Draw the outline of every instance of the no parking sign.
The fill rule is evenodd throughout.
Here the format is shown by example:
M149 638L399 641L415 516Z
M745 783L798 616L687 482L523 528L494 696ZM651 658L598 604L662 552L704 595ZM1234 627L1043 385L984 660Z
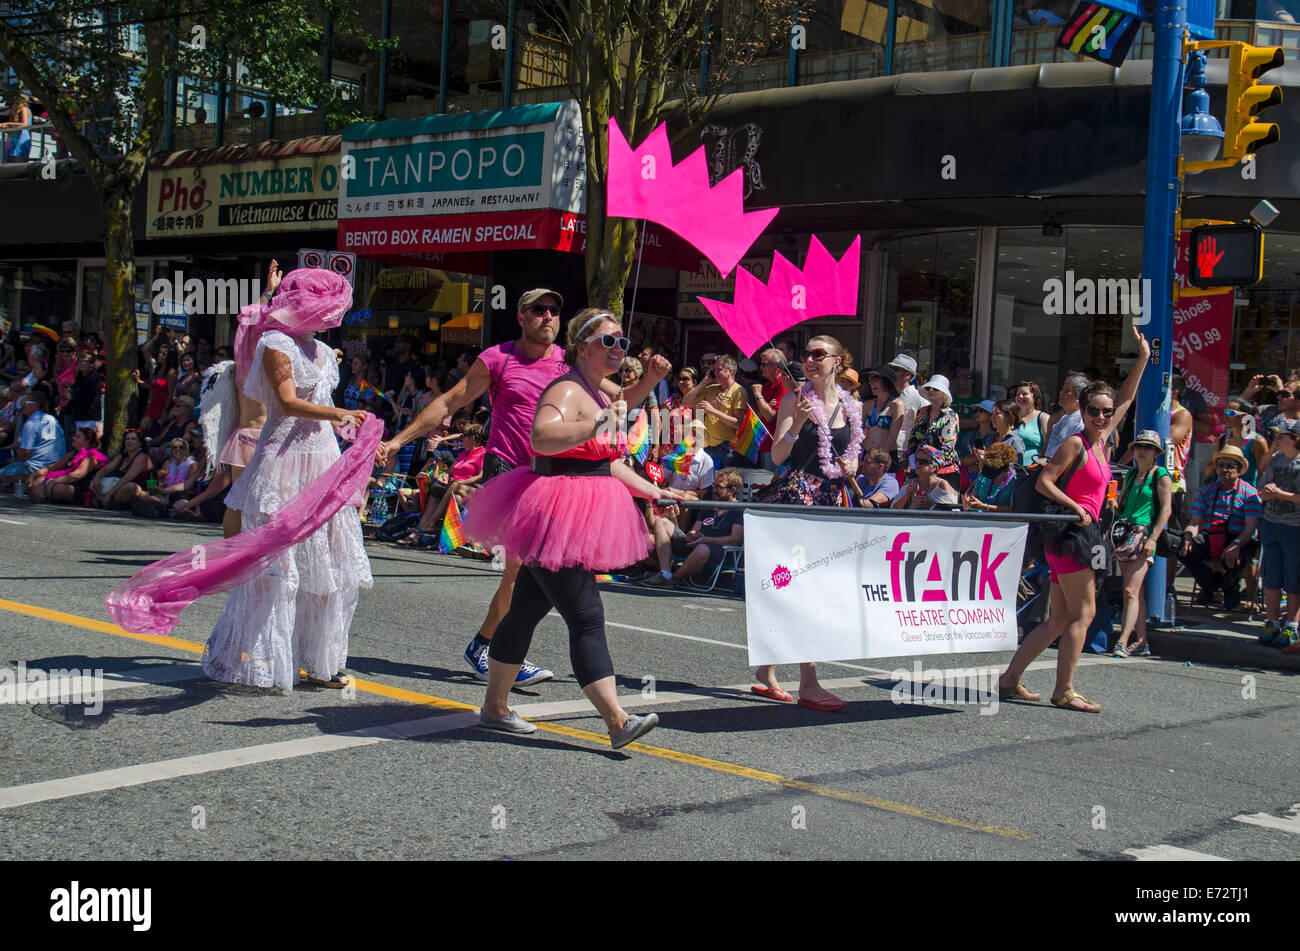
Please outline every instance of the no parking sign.
M316 249L300 249L298 257L298 266L309 268L326 268L346 278L353 285L356 265L356 254L349 252L344 252Z

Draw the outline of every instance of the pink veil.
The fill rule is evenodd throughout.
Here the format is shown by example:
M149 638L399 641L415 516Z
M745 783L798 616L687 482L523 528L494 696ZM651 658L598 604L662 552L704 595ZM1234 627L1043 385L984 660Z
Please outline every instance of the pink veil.
M117 625L134 632L170 634L184 608L200 597L229 590L268 570L279 555L318 530L346 504L357 505L370 475L382 431L382 420L370 415L357 433L354 443L327 470L299 491L266 524L235 536L185 550L146 567L110 593L106 600L109 614ZM235 347L238 367L246 373L261 332L276 329L299 337L337 326L351 302L351 289L344 277L322 269L297 269L286 276L272 305L248 307L241 312Z

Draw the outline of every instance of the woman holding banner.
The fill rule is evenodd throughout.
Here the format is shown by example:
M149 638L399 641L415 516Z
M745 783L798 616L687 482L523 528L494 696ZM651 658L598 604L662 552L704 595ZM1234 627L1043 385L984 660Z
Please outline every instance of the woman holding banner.
M802 355L806 381L797 393L787 393L781 400L773 433L772 460L776 465L788 464L788 470L761 496L764 502L787 504L851 506L850 481L856 476L864 439L861 408L848 392L836 384L837 377L850 363L842 344L831 336L812 337ZM826 712L841 711L847 704L821 687L814 663L801 663L798 705ZM786 702L794 700L777 682L774 664L757 667L758 686L751 688L758 695Z
M1106 454L1107 441L1118 428L1131 405L1151 349L1145 337L1133 327L1139 356L1119 396L1108 384L1098 381L1086 386L1079 395L1084 431L1067 439L1037 477L1037 490L1063 513L1075 513L1079 521L1055 532L1055 525L1042 526L1051 584L1049 616L1026 636L999 680L999 694L1003 699L1032 701L1042 699L1024 687L1019 680L1030 663L1058 637L1057 678L1051 701L1055 707L1083 712L1100 712L1101 707L1074 691L1073 676L1096 607L1092 553L1106 546L1098 524L1112 473Z

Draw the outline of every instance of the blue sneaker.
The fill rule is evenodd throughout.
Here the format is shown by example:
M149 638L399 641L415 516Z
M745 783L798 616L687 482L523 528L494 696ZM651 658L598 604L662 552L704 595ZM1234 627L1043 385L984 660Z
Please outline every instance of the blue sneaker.
M1273 646L1281 629L1278 622L1270 620L1266 620L1264 626L1263 631L1259 636L1258 640L1261 645L1268 646Z
M479 680L486 682L488 678L488 659L489 647L472 639L465 651L464 655ZM554 673L550 670L538 667L525 660L515 680L514 687L523 687L554 678Z

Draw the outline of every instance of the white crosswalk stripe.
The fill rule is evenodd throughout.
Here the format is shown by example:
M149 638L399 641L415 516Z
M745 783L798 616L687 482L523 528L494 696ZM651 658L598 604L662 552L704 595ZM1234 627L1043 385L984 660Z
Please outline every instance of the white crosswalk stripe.
M1221 857L1205 853L1168 845L1161 844L1142 848L1125 849L1124 854L1132 856L1139 861L1231 861ZM1266 813L1241 814L1233 817L1234 821L1248 825L1300 835L1300 803L1290 807L1287 815L1281 817Z

